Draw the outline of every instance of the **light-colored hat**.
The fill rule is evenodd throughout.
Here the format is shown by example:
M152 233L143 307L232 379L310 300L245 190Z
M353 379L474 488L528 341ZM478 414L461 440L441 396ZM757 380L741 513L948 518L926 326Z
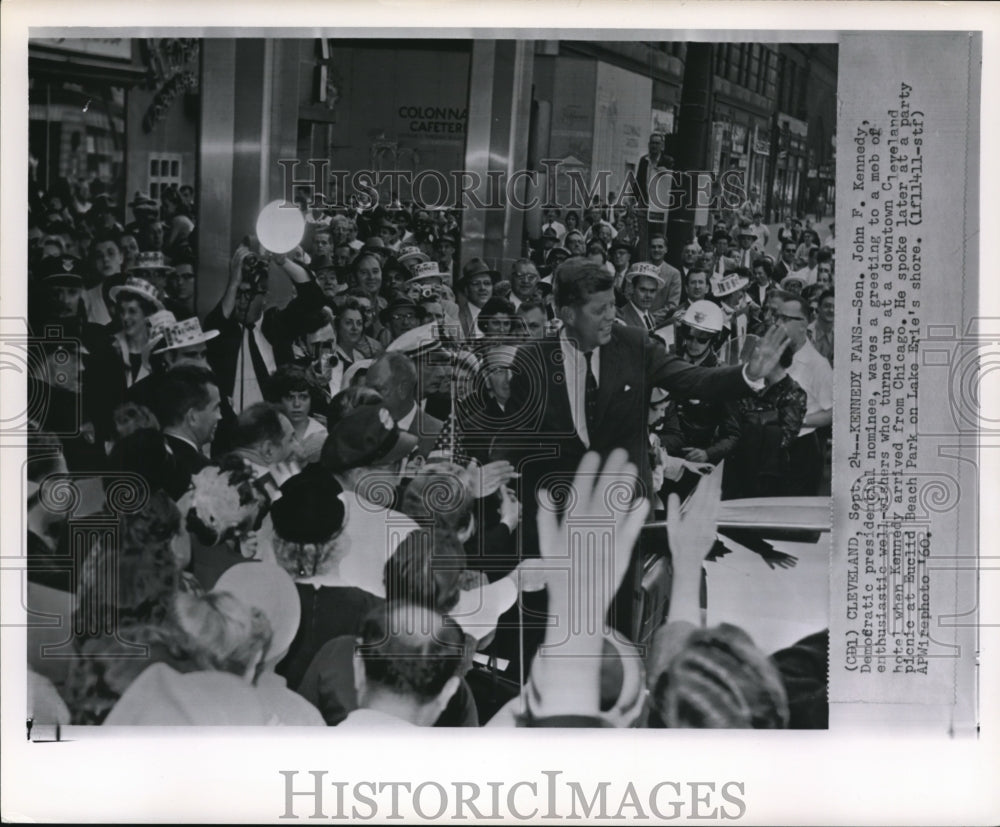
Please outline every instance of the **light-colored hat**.
M426 279L434 278L443 279L447 275L440 272L438 261L430 261L427 260L415 266L411 276L407 279L407 283L415 282Z
M407 331L389 343L385 350L390 351L398 351L412 358L416 358L424 354L441 348L441 344L437 334L436 324L432 322Z
M219 578L213 588L212 592L228 592L251 608L257 608L267 616L272 628L272 640L268 655L269 662L287 652L298 630L301 612L300 603L294 582L284 570L275 564L256 561L251 561L238 564L227 569Z
M166 263L166 259L163 253L158 251L147 251L138 253L135 263L128 270L129 273L135 270L174 270L172 266Z
M646 262L640 262L630 266L626 274L626 278L633 279L639 277L650 278L656 281L659 286L663 286L664 280L660 273L659 266Z
M720 278L713 276L711 280L711 288L713 296L720 297L731 294L750 285L748 279L734 272L726 275Z
M341 383L342 390L351 387L354 377L358 372L363 370L367 371L374 362L374 359L361 359L352 363L344 372Z
M197 345L215 338L220 334L218 330L203 331L200 322L197 317L192 317L171 324L163 329L162 333L164 340L163 346L152 352L159 353L171 350Z
M124 284L113 286L108 293L112 301L117 301L120 294L125 293L133 297L138 297L152 303L158 311L165 309L154 285L144 279L134 276L128 276Z
M397 262L404 263L411 260L416 260L420 262L428 262L430 257L417 246L413 245L408 245L401 248L397 256Z
M155 342L163 336L165 330L177 323L176 318L172 312L168 310L159 310L147 317L147 323L149 327L149 337L151 342Z
M790 284L793 282L799 285L799 291L806 285L806 279L794 272L787 275L781 280L780 285L781 289L786 291L790 289Z
M687 308L682 319L682 323L693 329L709 333L719 333L724 325L724 315L722 309L712 301L702 299L694 302Z

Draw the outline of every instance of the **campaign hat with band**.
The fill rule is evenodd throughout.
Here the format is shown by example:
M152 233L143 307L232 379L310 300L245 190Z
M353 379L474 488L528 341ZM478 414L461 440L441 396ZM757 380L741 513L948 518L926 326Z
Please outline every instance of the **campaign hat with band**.
M166 259L163 253L158 251L148 251L138 253L134 264L128 268L128 272L139 270L171 270L175 269L171 265L167 264Z
M36 278L42 280L47 287L83 287L82 264L81 260L74 256L63 255L45 257L40 263L35 274Z
M447 275L440 272L439 265L437 261L425 261L416 265L406 283L418 282L422 280L434 278L443 279Z
M649 278L655 280L659 286L663 286L665 282L661 275L659 266L646 262L642 262L631 265L626 273L626 278L633 280L637 278Z
M711 282L711 286L712 294L717 297L728 295L749 286L750 280L734 272L728 274L721 278L712 277Z
M177 320L174 314L168 310L158 310L146 317L146 321L149 328L149 342L155 345L163 335L166 329L176 324Z
M150 302L159 310L165 309L154 285L144 279L134 276L128 276L124 284L115 286L110 289L109 294L112 301L118 301L119 294L126 294L125 298L132 297L137 297Z
M215 338L221 333L217 330L203 331L200 322L196 316L175 323L167 327L162 331L163 345L152 353L158 353L192 346L203 343Z
M331 430L321 452L321 464L330 471L337 472L366 467L377 463L387 465L407 457L418 443L417 436L400 429L386 408L379 405L361 405L343 417Z

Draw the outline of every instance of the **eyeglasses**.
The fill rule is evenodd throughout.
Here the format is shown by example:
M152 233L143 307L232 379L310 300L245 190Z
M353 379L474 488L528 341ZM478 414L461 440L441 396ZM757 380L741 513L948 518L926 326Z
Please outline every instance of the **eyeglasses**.
M702 343L708 343L712 341L713 337L712 335L694 335L692 334L687 337L691 341Z
M407 313L403 314L397 313L392 315L392 320L397 322L404 321L416 321L416 315L412 313Z
M803 317L785 315L787 314L776 313L775 315L778 320L785 321L808 321Z

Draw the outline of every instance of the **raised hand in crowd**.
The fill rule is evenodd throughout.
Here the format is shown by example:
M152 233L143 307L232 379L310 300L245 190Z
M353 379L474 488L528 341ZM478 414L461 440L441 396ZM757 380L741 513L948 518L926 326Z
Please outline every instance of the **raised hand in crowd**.
M480 465L474 461L467 466L469 488L474 499L487 497L518 476L512 464L505 460L497 460L484 465Z
M600 456L594 451L584 455L572 484L576 496L571 515L560 518L554 500L547 490L542 490L537 521L541 555L548 568L549 619L544 642L532 667L528 699L533 718L560 716L595 716L599 713L601 664L607 612L629 566L631 554L649 509L649 500L636 497L626 509L614 507L618 486L634 487L638 472L623 449L615 449L602 468ZM607 521L607 528L600 527L600 521Z
M752 381L762 380L772 372L778 365L782 354L791 343L789 337L781 327L776 326L771 328L761 337L749 358L746 364L746 376Z
M700 600L703 566L704 560L716 543L724 464L720 463L714 472L703 477L683 508L679 496L670 494L667 505L667 528L673 568L668 618L654 634L647 671L651 685L667 667L692 630L704 626Z

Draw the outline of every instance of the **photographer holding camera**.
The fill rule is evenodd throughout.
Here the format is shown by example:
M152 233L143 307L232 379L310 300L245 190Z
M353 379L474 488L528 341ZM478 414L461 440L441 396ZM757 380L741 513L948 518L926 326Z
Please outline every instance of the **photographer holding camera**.
M322 292L307 270L290 258L264 252L255 238L246 237L231 259L229 281L222 299L205 319L205 330L218 330L220 335L209 343L208 359L219 380L221 391L232 399L234 411L238 412L264 399L262 389L278 365L293 361L292 343L295 336L288 319L298 316L302 306L322 304ZM297 295L286 308L265 308L272 264L284 271L295 287Z

